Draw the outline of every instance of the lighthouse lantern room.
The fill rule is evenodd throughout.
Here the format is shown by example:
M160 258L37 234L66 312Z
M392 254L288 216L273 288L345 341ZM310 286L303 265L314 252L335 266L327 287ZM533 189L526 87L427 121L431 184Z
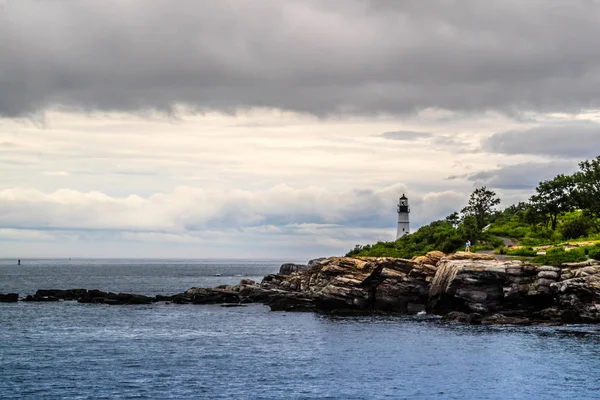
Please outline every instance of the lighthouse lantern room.
M408 201L407 197L403 194L400 198L397 210L398 215L398 219L397 232L396 239L397 239L409 233L409 216L410 210L408 205Z

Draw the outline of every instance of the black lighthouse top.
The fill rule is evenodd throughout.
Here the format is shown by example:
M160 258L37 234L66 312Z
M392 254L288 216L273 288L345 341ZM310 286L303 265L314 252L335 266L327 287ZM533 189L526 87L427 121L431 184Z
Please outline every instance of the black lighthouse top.
M402 198L401 196L399 200L398 211L400 213L407 213L411 212L409 210L407 198L403 193Z

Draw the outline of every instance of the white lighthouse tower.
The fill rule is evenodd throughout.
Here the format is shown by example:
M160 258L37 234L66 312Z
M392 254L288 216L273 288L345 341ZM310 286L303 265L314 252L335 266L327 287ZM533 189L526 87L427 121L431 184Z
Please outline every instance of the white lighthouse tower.
M408 205L408 201L407 197L403 194L400 198L397 210L398 216L398 222L396 238L397 239L409 233L409 216L410 210Z

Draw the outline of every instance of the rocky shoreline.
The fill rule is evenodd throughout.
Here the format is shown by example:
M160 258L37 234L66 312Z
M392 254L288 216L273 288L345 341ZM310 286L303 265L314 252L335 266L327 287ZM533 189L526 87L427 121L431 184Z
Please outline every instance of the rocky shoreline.
M244 279L237 285L224 285L213 288L192 288L176 295L151 297L137 294L104 292L99 290L74 289L62 290L39 290L34 294L21 299L16 293L0 294L0 302L42 302L68 300L81 302L116 305L167 302L179 304L220 304L224 306L238 306L250 303L264 303L274 311L309 311L339 314L360 313L376 313L415 314L421 312L439 315L446 320L480 324L537 324L600 323L600 263L592 260L583 263L567 264L560 267L540 266L516 260L497 260L491 255L458 252L447 256L440 252L433 252L410 260L393 258L337 257L314 260L307 265L283 264L279 273L265 276L260 283Z

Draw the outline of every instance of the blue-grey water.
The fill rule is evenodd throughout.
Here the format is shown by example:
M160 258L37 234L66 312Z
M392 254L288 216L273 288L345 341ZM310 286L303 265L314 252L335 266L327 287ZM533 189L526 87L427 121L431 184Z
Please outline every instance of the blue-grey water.
M272 399L600 399L600 333L597 326L526 327L489 327L444 323L434 317L329 317L307 313L270 312L266 306L258 305L236 308L224 308L217 305L180 305L160 303L140 306L114 306L65 302L53 303L0 303L0 399L201 399L205 398ZM12 260L0 261L0 293L17 291L23 296L41 288L84 288L152 294L173 294L191 287L235 283L244 278L256 279L278 270L278 263L177 260L27 260L18 268Z

